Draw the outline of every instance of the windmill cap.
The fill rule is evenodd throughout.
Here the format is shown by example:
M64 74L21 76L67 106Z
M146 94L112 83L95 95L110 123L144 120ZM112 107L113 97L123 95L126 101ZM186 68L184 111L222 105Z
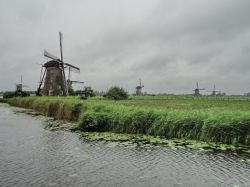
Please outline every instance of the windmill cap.
M52 60L44 64L44 67L47 67L45 68L50 67L59 67L59 62L54 60Z

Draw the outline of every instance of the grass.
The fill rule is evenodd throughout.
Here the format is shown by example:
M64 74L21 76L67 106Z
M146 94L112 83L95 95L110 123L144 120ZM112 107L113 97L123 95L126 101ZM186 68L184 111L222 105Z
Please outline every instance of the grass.
M8 103L14 106L33 109L47 116L54 117L61 119L72 121L77 121L79 117L80 113L82 109L82 102L76 99L72 98L68 99L60 97L27 97L23 98L15 98L9 99Z
M164 137L168 139L176 138L185 139L199 140L207 142L217 142L236 145L239 144L250 145L250 100L247 98L212 98L176 97L160 97L132 97L128 100L120 101L116 101L106 100L100 97L82 101L75 97L38 97L14 98L9 100L10 104L17 106L34 109L48 116L52 116L60 119L64 119L72 121L78 121L79 127L82 131L89 131L110 132L136 134L141 134Z
M9 101L7 99L1 98L0 99L0 103L7 103Z

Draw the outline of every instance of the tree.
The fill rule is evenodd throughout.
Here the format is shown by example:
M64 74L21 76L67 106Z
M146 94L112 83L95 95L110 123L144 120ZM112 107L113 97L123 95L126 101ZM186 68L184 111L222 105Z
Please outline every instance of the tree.
M94 97L95 95L94 91L93 90L89 85L88 87L84 87L84 91L83 89L82 94L86 97Z
M122 88L115 86L113 87L111 87L104 96L106 98L116 100L123 100L128 99L128 93Z

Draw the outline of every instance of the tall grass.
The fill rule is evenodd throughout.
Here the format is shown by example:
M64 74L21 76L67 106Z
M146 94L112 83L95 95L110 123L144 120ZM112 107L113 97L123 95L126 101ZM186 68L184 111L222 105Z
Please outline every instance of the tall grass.
M9 100L9 103L14 106L27 108L36 110L47 116L55 117L59 119L63 119L71 121L77 121L82 110L82 102L79 101L73 98L68 99L66 98L63 99L58 97L27 97L25 98L13 98Z
M98 131L102 132L107 131L123 133L136 133L160 136L167 138L182 138L206 141L210 141L231 144L241 144L250 145L250 111L246 110L249 106L249 101L239 101L240 105L246 106L241 110L238 108L233 108L231 104L226 105L226 101L223 101L223 109L217 106L214 100L208 101L201 100L200 108L179 108L181 102L177 101L178 107L159 107L151 105L153 102L145 99L145 106L141 106L142 102L138 105L136 99L134 103L132 99L127 101L117 102L98 99L94 99L82 101L75 98L41 97L32 97L28 98L10 99L12 105L34 109L46 115L73 121L78 121L80 129L84 131ZM182 103L192 106L190 99ZM171 106L175 103L170 99ZM168 101L164 100L165 106ZM198 104L198 99L194 101ZM146 102L151 102L149 106ZM237 101L231 100L235 103Z

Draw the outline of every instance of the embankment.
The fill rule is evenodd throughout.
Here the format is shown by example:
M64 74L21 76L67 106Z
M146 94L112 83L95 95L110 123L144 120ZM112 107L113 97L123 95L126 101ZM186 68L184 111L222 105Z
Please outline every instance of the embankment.
M0 103L7 103L9 101L7 99L1 98L0 99Z
M77 121L82 110L82 104L79 100L62 98L54 97L26 97L22 98L13 98L8 100L9 105L25 108L36 110L44 115L51 117L56 117L54 118L61 119L71 121Z
M162 136L166 138L181 138L205 141L208 142L218 142L237 145L238 144L250 145L250 111L230 110L206 109L193 110L171 109L159 109L121 105L116 103L104 104L96 99L96 102L81 101L76 98L40 97L31 97L27 98L14 98L9 100L10 105L33 109L40 112L45 115L72 121L78 121L79 128L84 131L96 131L103 132L107 131L123 133L144 134L156 136Z

